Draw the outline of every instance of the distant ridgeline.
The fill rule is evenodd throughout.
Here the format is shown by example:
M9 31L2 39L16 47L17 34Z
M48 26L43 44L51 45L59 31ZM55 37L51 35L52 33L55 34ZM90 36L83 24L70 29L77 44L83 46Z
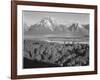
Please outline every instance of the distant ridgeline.
M24 31L24 39L29 39L38 40L42 40L50 42L77 42L88 43L89 41L89 24L72 23L70 25L64 24L58 24L54 18L50 17L46 17L44 18L43 18L38 22L37 23L30 26L27 26L25 23L24 28L25 28Z

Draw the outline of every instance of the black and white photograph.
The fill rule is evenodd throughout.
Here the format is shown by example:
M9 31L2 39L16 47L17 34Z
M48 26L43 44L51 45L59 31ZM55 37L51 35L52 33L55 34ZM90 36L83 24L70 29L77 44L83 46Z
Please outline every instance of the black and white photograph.
M68 67L85 66L89 66L89 47L90 49L89 42L89 35L90 23L89 25L90 19L90 15L87 13L81 13L63 12L59 12L35 11L31 11L23 10L22 13L22 29L23 35L22 33L23 51L23 68L26 69L32 68L57 67Z

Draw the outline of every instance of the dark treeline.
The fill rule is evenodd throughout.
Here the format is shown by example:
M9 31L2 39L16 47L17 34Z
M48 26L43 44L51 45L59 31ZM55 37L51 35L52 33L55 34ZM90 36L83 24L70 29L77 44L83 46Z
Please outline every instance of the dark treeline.
M57 65L62 66L85 66L89 65L89 45L87 44L77 43L79 44L65 44L65 45L63 44L51 42L42 41L30 40L24 40L24 57L31 60L35 60L43 62ZM42 65L42 64L38 66L36 67L41 67ZM34 63L31 64L34 65Z

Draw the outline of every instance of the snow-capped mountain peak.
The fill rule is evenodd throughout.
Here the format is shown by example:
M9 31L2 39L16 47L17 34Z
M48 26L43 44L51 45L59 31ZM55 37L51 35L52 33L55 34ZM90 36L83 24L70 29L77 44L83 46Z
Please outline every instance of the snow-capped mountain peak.
M57 23L54 18L48 16L43 18L36 24L46 28L50 29L51 31L55 31L54 30L57 25Z
M79 23L72 23L70 27L69 26L69 30L73 31L77 31L82 28L84 27Z

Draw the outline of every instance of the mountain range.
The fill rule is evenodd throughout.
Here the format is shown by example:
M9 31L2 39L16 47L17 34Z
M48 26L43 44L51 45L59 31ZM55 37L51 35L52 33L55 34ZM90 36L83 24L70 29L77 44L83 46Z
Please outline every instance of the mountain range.
M66 36L89 36L89 24L83 24L77 23L73 23L69 25L57 23L55 19L51 17L48 16L41 19L41 20L27 28L27 27L26 23L24 26L25 30L24 28L24 34L27 35L38 35L36 34L44 35L48 35L51 36L49 35L61 36L65 35Z

